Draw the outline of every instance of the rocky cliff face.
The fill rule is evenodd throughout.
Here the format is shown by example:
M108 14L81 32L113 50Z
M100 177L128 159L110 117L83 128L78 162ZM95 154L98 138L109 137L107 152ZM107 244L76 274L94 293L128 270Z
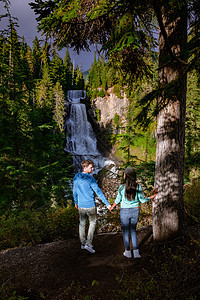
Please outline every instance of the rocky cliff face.
M98 97L92 101L92 105L93 109L96 113L97 114L98 112L98 121L100 126L106 127L107 123L108 124L112 123L116 113L120 118L120 122L123 123L126 121L126 116L129 103L129 101L125 93L122 93L121 98L117 97L113 92L113 88L111 88L106 92L109 94L104 97Z

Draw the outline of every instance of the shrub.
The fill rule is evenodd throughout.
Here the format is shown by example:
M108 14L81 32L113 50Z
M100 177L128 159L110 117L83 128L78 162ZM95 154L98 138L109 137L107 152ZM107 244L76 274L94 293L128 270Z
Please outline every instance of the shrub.
M100 111L97 107L96 109L96 113L97 121L99 122L101 119L100 115Z
M114 124L118 127L120 122L120 117L116 112L113 119Z
M101 89L98 94L98 96L103 98L104 96L105 98L105 91L102 89Z
M92 90L91 94L91 98L94 99L98 96L98 91L99 90L96 89Z
M200 220L200 181L197 179L193 179L195 180L192 180L191 184L185 187L184 200L186 210L189 214L194 216Z
M60 208L48 210L43 209L34 211L30 210L19 211L15 211L6 215L2 215L0 218L0 249L12 248L19 246L24 246L53 241L54 239L61 238L66 238L71 237L77 235L78 229L78 214L76 210L73 206L69 206L66 208Z
M67 207L69 208L58 208L57 210L48 213L48 219L50 220L51 224L51 228L50 232L53 234L52 238L67 238L72 237L76 235L78 231L78 213L76 209L72 206Z
M114 86L113 93L117 95L118 98L122 99L123 98L121 94L121 89L122 89L120 85L116 84Z

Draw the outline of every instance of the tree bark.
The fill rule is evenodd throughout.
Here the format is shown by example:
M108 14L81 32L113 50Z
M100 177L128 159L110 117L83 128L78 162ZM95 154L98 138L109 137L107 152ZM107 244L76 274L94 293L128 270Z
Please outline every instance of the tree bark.
M183 228L184 222L183 187L185 140L185 120L186 98L186 77L184 74L184 65L181 61L180 53L184 47L187 41L187 8L183 7L178 17L173 19L169 11L162 7L160 11L160 17L159 23L160 27L159 36L159 79L160 87L163 88L167 84L175 82L175 88L164 92L158 100L158 106L166 105L160 112L157 121L157 131L156 135L157 139L155 179L155 184L158 189L158 194L153 202L153 236L156 243L163 241L169 240L179 235Z

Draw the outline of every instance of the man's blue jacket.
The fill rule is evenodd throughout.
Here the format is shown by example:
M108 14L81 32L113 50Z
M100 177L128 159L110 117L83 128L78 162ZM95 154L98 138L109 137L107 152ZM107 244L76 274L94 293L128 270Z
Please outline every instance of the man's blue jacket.
M75 175L73 182L73 195L75 203L76 204L78 204L78 207L85 208L90 208L95 206L95 192L102 201L108 207L109 203L102 192L93 176L89 173L82 173L80 172Z

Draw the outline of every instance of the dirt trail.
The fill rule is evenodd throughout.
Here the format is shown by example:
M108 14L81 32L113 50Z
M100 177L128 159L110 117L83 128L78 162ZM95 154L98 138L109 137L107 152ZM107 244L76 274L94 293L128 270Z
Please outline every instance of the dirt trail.
M113 292L117 287L118 283L117 278L122 278L128 269L132 268L136 269L144 263L147 256L145 249L142 245L145 239L151 235L151 227L144 227L138 231L138 238L141 245L140 250L142 255L142 259L128 259L122 256L124 249L121 233L117 233L96 235L94 239L94 246L96 253L92 254L85 250L81 250L78 238L39 245L31 247L25 247L7 250L0 253L0 269L5 271L7 283L13 284L18 294L22 296L26 296L30 299L44 299L53 300L76 299L83 299L83 295L92 295L90 299L113 299Z

